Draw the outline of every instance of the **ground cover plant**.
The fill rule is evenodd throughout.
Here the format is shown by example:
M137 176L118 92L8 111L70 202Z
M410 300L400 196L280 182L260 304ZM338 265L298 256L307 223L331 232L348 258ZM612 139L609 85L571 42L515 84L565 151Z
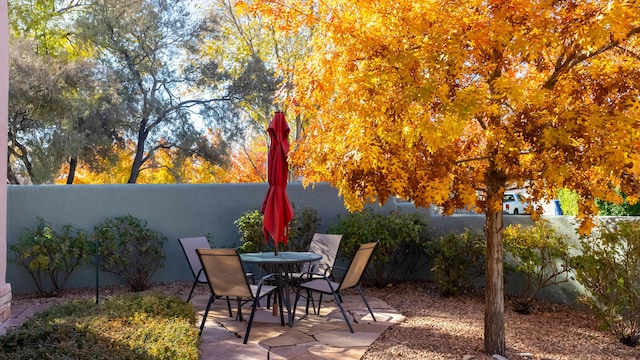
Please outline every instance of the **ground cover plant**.
M91 299L75 300L54 305L29 319L20 327L9 331L6 336L0 337L0 359L20 360L25 359L169 359L198 359L199 355L195 310L192 305L175 296L156 293L136 293L119 295L103 299L97 304Z

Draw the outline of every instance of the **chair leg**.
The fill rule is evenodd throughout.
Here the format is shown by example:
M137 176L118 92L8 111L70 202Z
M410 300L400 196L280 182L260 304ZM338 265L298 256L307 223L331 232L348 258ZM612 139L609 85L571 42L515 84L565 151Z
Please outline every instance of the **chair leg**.
M293 315L292 315L295 320L295 316L298 300L299 302L300 294L300 287L299 285L296 289L296 294L295 299L293 305L293 309L292 311Z
M333 294L337 305L338 305L347 324L351 333L354 333L353 327L352 326L345 311L341 302L339 299L339 294L338 294L334 292Z
M229 297L227 295L226 300L229 313L229 317L233 317L232 312L230 301Z
M364 295L363 291L359 285L356 287L360 294L369 312L372 316L373 321L377 321Z
M311 293L310 299L313 309L313 313L317 315L319 315L319 310L316 310L315 301L315 300L312 295Z
M187 299L186 301L189 302L193 294L195 288L198 282L198 280L196 279L193 284Z
M255 313L256 310L259 305L259 299L257 296L254 300L254 305L253 303L252 309L249 320L248 321L247 327L245 335L243 342L243 344L247 344L254 317Z
M279 308L281 321L281 326L284 326L285 322L284 321L284 314L283 301L284 291L283 293L278 296L277 295ZM287 318L287 323L290 324L289 319L290 318ZM289 317L290 314L288 312L287 317ZM290 307L291 303L290 305L289 303L289 309Z
M308 314L309 304L310 302L313 308L313 313L314 315L318 315L320 311L316 311L315 300L313 297L313 292L312 292L308 289L306 289L307 294L306 299L306 314Z
M322 302L323 293L320 293L318 306L317 311L318 316L320 314L320 310ZM314 307L314 312L315 310L315 305Z
M199 334L199 336L201 336L206 320L208 316L209 311L211 306L215 300L215 296L213 293L210 297L210 298L206 307L201 324Z
M306 303L306 307L305 311L307 315L309 314L308 310L309 310L310 297L312 296L312 292L308 289L306 289L307 294ZM315 311L315 308L314 309Z
M239 296L237 299L237 304L238 312L236 317L237 321L243 321L243 319L241 309L241 299Z

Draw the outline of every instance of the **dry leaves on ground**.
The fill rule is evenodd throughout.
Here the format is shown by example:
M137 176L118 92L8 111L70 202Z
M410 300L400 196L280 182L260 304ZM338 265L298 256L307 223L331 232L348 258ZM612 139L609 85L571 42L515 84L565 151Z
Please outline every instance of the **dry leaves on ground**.
M429 283L405 283L383 289L367 289L367 295L378 297L407 316L405 321L388 329L371 346L362 359L372 360L391 359L462 359L467 354L478 360L492 358L483 352L484 312L484 299L482 294L448 298L440 296L434 285ZM528 315L516 313L507 299L505 307L505 319L507 354L508 359L551 359L555 360L570 359L640 359L640 349L621 344L611 333L599 330L597 322L590 313L555 304L539 303L536 310Z

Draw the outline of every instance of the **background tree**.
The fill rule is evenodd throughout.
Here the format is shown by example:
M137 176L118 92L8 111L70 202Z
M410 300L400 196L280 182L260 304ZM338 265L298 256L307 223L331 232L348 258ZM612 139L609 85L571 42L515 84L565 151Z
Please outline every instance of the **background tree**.
M263 153L254 151L260 147L248 145L269 140L266 130L276 110L287 110L281 96L290 88L288 84L290 76L288 68L300 54L304 53L306 38L301 36L287 36L266 24L259 14L248 12L242 2L235 0L214 0L210 6L213 14L217 15L221 37L213 39L208 45L205 54L221 65L235 80L234 84L230 89L230 94L234 94L218 116L234 121L238 132L229 140L234 142L235 160L244 159L240 162L236 161L232 169L241 170L234 172L228 180L233 182L250 180L266 181L261 172ZM300 125L291 122L292 134L299 133ZM237 167L242 164L248 166L244 170ZM275 93L279 86L279 94Z
M27 36L36 40L35 53L57 57L59 56L66 57L70 55L78 55L79 48L73 44L71 37L72 33L69 20L81 11L85 2L81 0L12 0L8 7L11 32L18 35Z
M113 0L98 0L91 2L77 23L81 38L94 46L104 67L110 69L117 76L113 81L113 86L123 107L126 123L123 132L125 137L133 139L136 145L127 183L136 183L143 165L153 159L158 149L176 148L184 152L195 152L214 164L226 162L227 150L225 142L203 146L201 134L194 122L202 113L209 116L216 102L230 100L225 83L226 76L215 63L202 58L200 51L205 41L216 35L214 17L192 15L187 10L189 3L184 1L152 0L140 0L124 2ZM208 116L201 119L205 124L213 119Z
M192 184L207 183L263 182L266 175L266 144L262 141L247 146L247 148L231 152L228 166L220 166L206 161L196 153L186 154L178 148L164 148L157 150L153 159L149 160L141 170L137 183L146 184L161 184L188 183ZM131 156L135 151L136 145L134 141L128 139L124 146L114 145L110 153L103 157L99 157L93 164L81 163L75 183L80 184L109 184L126 182L130 173ZM206 139L204 135L201 143L216 143L222 141L220 131L209 130ZM66 183L67 172L64 168L56 179L56 184ZM254 166L256 161L259 167Z
M544 2L534 1L455 1L425 2L403 1L350 2L338 0L312 4L298 0L254 1L281 29L293 33L312 29L311 53L294 67L295 103L299 112L311 119L301 142L295 145L291 163L300 167L306 183L326 179L339 188L350 211L362 209L364 201L385 201L391 194L411 199L419 206L439 205L449 215L457 208L472 208L484 213L487 257L484 343L487 353L505 354L502 197L507 187L525 187L533 202L553 199L561 187L574 190L580 195L579 212L582 233L592 226L591 216L598 211L593 199L620 201L616 188L628 195L627 201L634 204L638 199L637 161L640 123L640 56L639 47L640 18L633 2L577 1Z
M226 169L224 178L220 182L236 183L255 182L267 182L267 166L268 146L265 138L258 138L252 142L241 147L233 152L230 167Z
M69 162L67 178L72 182L76 163L81 156L88 163L99 152L106 153L115 137L109 115L110 92L100 76L89 54L82 52L82 45L74 41L69 24L82 7L79 1L64 2L52 0L33 2L19 0L11 3L10 10L11 29L10 76L9 159L8 166L9 182L14 183L39 183L50 182L63 161Z

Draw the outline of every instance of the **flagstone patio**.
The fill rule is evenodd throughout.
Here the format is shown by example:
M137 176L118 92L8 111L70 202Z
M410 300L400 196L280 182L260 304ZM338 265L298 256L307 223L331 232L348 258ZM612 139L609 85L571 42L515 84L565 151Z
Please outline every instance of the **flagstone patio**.
M272 309L261 308L256 313L247 345L242 343L246 328L246 320L251 312L247 304L243 309L244 322L239 322L229 316L225 301L217 300L210 311L201 338L201 359L268 359L272 360L287 359L360 359L374 341L390 326L402 321L405 316L376 297L367 297L377 321L373 321L360 295L343 295L344 307L351 318L355 333L350 333L339 309L333 301L323 301L321 315L305 314L304 299L301 300L297 309L295 321L292 327L280 325L280 317L273 315ZM207 295L198 295L191 300L198 311L198 324L200 324L208 299Z

